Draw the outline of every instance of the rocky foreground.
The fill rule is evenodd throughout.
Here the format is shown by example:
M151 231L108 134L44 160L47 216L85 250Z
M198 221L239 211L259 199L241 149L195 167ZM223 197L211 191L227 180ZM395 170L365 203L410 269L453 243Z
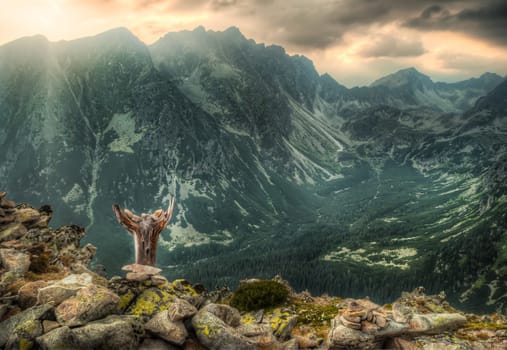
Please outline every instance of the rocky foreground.
M445 300L445 293L426 295L422 287L404 294L392 304L381 306L366 298L358 300L325 296L315 297L306 292L297 293L278 276L272 281L242 280L243 294L223 290L208 292L202 285L194 285L184 280L168 281L157 268L135 264L124 267L127 274L107 279L101 274L88 268L96 250L92 245L79 245L85 230L76 226L65 226L55 230L48 227L52 212L48 206L36 209L24 204L18 205L5 198L6 192L0 193L0 348L7 349L222 349L405 349L507 349L507 318L501 315L481 316L463 313L451 307ZM282 288L283 300L278 300L278 292ZM262 286L276 287L273 291ZM251 307L264 303L264 307Z

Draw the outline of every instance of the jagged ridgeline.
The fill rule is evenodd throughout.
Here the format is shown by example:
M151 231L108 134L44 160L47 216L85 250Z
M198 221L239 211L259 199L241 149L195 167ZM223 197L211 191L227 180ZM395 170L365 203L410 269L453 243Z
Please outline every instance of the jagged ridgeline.
M135 255L130 237L116 224L110 208L114 202L140 213L167 206L172 195L177 198L173 219L159 241L158 264L170 278L183 277L213 286L231 284L246 276L265 278L281 273L296 289L354 297L369 295L379 302L395 299L401 291L424 285L431 294L445 289L452 303L462 303L462 307L482 311L506 308L507 240L506 234L507 112L507 81L492 73L454 84L436 83L414 69L405 69L377 81L368 87L348 89L326 74L319 75L307 57L287 55L282 47L258 44L245 38L235 27L220 33L201 29L168 34L149 47L123 28L75 41L52 43L41 37L23 38L0 47L0 187L21 203L50 204L55 209L54 226L71 222L88 228L86 240L99 248L96 260L113 275Z

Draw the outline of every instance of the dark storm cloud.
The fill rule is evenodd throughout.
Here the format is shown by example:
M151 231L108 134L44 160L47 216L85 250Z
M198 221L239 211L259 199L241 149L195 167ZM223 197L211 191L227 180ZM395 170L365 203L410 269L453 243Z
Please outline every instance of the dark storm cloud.
M507 1L504 0L496 1L484 1L473 4L469 3L467 7L452 11L443 6L435 5L427 7L417 16L412 18L405 23L406 26L422 30L443 30L456 31L471 35L501 45L507 45L507 35L505 35L507 24Z
M189 0L69 0L110 11L114 6L121 10L128 4L137 11L146 11L157 10L161 15L171 15L212 12L211 17L223 17L223 22L243 28L249 28L252 33L260 32L264 39L297 49L325 49L340 44L349 33L362 35L368 32L375 33L376 28L391 24L421 31L442 30L459 32L502 45L507 45L507 35L503 34L507 26L507 0L374 0ZM424 50L415 44L411 47L405 43L385 44L365 51L364 54L375 56L405 56L416 55ZM394 51L391 55L383 48L390 45Z
M507 26L507 1L503 0L436 0L432 2L423 0L384 0L380 1L362 0L293 0L289 2L285 0L210 0L208 6L217 11L229 11L242 18L255 17L262 29L270 33L271 39L294 46L313 49L323 49L341 42L346 33L366 30L372 26L393 23L401 23L410 28L421 30L442 30L457 31L476 36L501 44L507 44L507 37L502 33ZM418 53L415 46L414 53Z

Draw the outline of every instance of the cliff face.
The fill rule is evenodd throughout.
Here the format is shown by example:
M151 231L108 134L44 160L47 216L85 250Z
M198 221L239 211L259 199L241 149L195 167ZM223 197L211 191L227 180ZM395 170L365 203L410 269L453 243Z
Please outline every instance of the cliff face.
M169 282L156 267L133 264L124 267L125 275L106 279L97 268L93 272L88 266L96 251L92 245L80 246L85 230L76 226L65 226L55 230L48 226L53 211L47 206L37 210L25 204L17 205L0 192L0 349L109 349L114 348L137 349L287 349L446 349L450 346L468 349L499 349L507 347L507 319L500 315L481 316L463 313L448 304L444 291L437 295L426 295L422 287L403 295L391 304L381 306L368 299L345 299L327 296L314 297L307 292L297 293L280 277L265 281L255 279L243 280L239 289L233 293L226 288L209 292L202 286L180 279Z

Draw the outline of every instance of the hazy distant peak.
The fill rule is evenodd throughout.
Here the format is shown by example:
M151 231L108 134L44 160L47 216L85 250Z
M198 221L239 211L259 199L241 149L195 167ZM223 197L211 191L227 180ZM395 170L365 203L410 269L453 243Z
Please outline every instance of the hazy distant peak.
M502 78L501 76L495 73L490 72L486 72L484 73L479 77L482 79L486 78L490 78L492 77L496 79L497 78Z
M94 36L93 38L100 39L124 40L126 39L129 40L134 40L140 42L141 42L139 38L133 34L130 30L124 27L119 27L101 33Z
M192 32L197 33L204 33L206 32L206 28L202 25L199 25L199 26L192 30Z
M485 73L483 73L478 79L484 82L490 82L498 84L503 78L499 75L495 73L487 72Z
M7 61L13 64L18 64L23 63L36 66L43 66L43 62L49 57L51 49L51 44L45 36L41 35L35 35L33 36L23 37L8 43L0 47L0 57L3 57Z
M43 35L38 34L38 35L29 36L23 37L20 38L5 44L1 47L31 47L35 45L45 45L49 44L49 40Z
M391 88L396 88L409 85L416 84L426 86L431 86L433 83L431 79L428 76L421 73L413 67L403 69L379 79L372 83L370 86L383 86Z

